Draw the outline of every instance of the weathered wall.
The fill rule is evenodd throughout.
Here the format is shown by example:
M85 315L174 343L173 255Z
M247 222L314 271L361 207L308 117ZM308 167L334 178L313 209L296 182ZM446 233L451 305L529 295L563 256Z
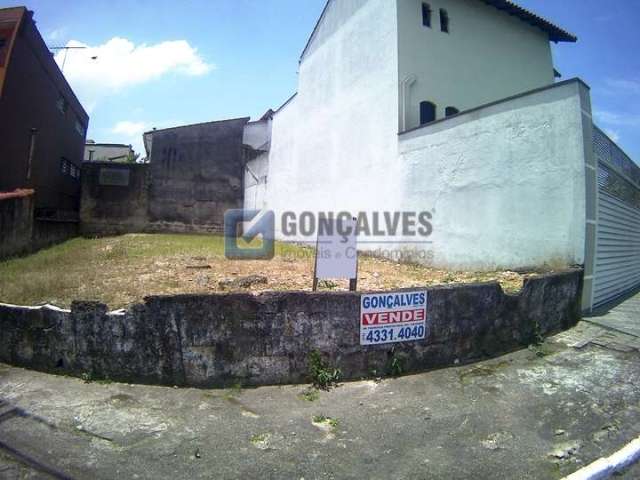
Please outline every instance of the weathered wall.
M25 253L31 250L31 244L33 229L34 201L33 190L22 190L7 194L7 193L0 195L0 259L6 258L10 256Z
M78 235L78 224L77 217L73 216L65 219L44 219L34 216L35 198L33 190L25 189L7 193L0 193L0 260L13 256L31 253L54 244L59 243Z
M552 84L554 80L553 64L548 34L510 14L476 0L428 0L432 13L432 28L422 26L422 0L398 0L398 23L399 77L401 81L411 75L416 77L406 93L407 116L406 129L419 126L419 105L421 101L431 101L437 105L437 118L443 118L445 107L453 106L462 111L533 89ZM439 11L442 7L449 13L450 33L441 32Z
M169 230L180 231L222 231L224 210L242 207L243 195L243 134L248 118L242 118L166 129L150 132L152 145L150 163L149 218L153 228L159 231Z
M60 220L43 219L36 217L33 223L33 233L31 249L32 252L66 241L79 235L79 222L77 218Z
M243 195L243 164L244 160L243 131L248 119L242 118L152 131L145 134L151 153L150 164L119 164L111 162L83 162L81 214L82 234L115 234L127 232L217 232L222 230L224 212L228 209L242 207ZM115 176L110 174L103 179L105 172L121 172Z
M371 371L385 372L393 356L400 358L407 372L472 361L531 344L537 332L544 334L573 326L579 319L582 271L576 270L527 280L522 291L518 296L504 294L497 283L428 288L427 339L400 344L363 347L359 345L359 320L360 294L353 292L332 293L274 292L257 295L245 294L192 295L153 297L124 311L108 313L106 305L88 302L75 302L69 311L51 307L22 307L0 304L0 360L20 366L77 374L87 373L116 380L174 385L217 386L238 382L249 385L306 381L308 353L317 349L349 379L370 375Z
M80 217L81 221L81 232L85 235L106 235L144 231L148 226L149 221L148 212L149 164L119 164L100 162L84 162L82 172L82 190Z

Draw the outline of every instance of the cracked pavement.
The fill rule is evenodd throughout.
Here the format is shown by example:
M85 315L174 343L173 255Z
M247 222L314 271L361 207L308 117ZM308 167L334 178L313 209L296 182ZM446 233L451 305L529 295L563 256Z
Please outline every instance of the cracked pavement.
M640 434L640 339L583 321L577 327L549 338L541 347L526 349L484 362L396 378L345 383L311 401L303 397L306 385L217 390L185 389L112 383L86 383L79 379L45 374L0 364L0 478L72 478L76 479L151 478L194 479L202 478L321 479L363 478L532 479L560 478L604 455L609 455ZM638 471L629 471L622 478L634 478Z

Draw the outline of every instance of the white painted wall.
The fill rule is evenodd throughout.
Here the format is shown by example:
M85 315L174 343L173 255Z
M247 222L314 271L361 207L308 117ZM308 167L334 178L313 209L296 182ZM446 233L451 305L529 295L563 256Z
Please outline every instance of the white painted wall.
M243 144L251 147L254 149L268 149L268 144L270 140L272 123L271 119L266 119L253 122L250 122L245 125L243 135Z
M360 8L364 7L369 0L329 0L314 30L311 34L309 41L302 56L302 60L313 53L316 49L320 47L348 22L352 19L351 18Z
M510 268L556 264L583 264L585 243L585 157L581 102L588 98L588 92L580 81L570 81L538 92L438 122L399 136L400 157L403 167L403 207L416 209L433 208L433 264L452 268Z
M274 210L277 218L285 211L316 212L433 211L433 244L412 245L404 243L360 244L360 249L404 251L415 254L414 259L446 268L492 269L537 266L547 263L581 264L584 258L585 192L584 151L581 110L582 83L570 82L470 112L398 136L399 89L398 20L400 14L396 7L415 0L371 0L349 4L358 8L331 11L339 0L331 1L326 14L332 26L315 35L300 64L298 94L274 115L269 159L261 158L248 165L256 171L268 168L268 181L265 194L249 185L245 195L246 207L261 206ZM496 22L514 22L540 51L540 67L520 78L515 72L508 81L498 75L485 79L469 76L487 91L482 93L465 92L466 81L457 87L443 86L429 96L443 106L454 93L460 110L553 82L547 39L521 22L508 16ZM451 19L452 37L460 25L457 9L447 4ZM277 239L315 241L315 237L285 237L277 230ZM421 25L420 11L415 11L417 26ZM437 76L443 83L455 83Z
M266 208L266 198L268 179L269 153L266 152L261 154L253 160L247 162L244 172L244 209L259 209Z
M364 209L373 210L382 208L399 195L397 188L399 165L397 150L397 16L395 2L387 0L370 0L346 12L347 18L335 18L334 23L340 27L329 31L305 54L300 66L298 94L274 116L269 163L267 205L278 213L283 211ZM340 0L334 0L328 5L327 18L334 18L333 8L342 4Z
M553 66L548 34L515 17L477 0L423 0L432 7L432 28L422 26L422 0L398 0L399 76L400 80L412 75L417 76L407 95L407 129L419 125L419 102L431 101L437 105L437 118L443 118L445 106L454 106L461 111L550 84L554 82ZM440 32L439 8L447 10L450 20L450 33Z

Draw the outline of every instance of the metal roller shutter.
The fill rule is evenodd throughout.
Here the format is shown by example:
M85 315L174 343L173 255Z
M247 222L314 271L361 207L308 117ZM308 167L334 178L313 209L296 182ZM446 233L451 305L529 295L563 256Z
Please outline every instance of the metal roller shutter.
M619 169L610 163L600 160L598 171L598 219L597 223L593 305L597 306L607 302L631 290L640 285L640 190L635 183L619 173Z

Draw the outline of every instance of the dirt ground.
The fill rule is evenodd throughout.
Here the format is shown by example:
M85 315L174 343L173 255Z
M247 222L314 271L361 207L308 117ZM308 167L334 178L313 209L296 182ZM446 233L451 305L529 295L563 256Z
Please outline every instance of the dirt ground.
M224 256L222 237L206 235L129 234L124 236L94 239L77 238L26 257L0 262L0 302L32 305L48 303L67 308L73 300L95 300L104 302L112 308L120 308L140 301L147 295L233 291L312 290L314 249L284 244L276 245L276 256L270 261L227 260ZM364 291L446 284L497 281L507 293L517 293L522 287L524 278L538 273L521 273L510 271L476 272L455 272L361 255L359 262L358 290ZM320 290L348 290L348 280L320 281ZM257 274L266 277L244 288L233 281Z

